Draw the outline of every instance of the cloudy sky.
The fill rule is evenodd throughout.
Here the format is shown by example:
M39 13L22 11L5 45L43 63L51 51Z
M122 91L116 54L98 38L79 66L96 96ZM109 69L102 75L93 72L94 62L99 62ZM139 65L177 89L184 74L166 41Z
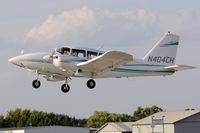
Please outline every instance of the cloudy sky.
M200 63L199 59L200 55L199 51L200 49L200 2L196 0L186 1L188 0L95 0L56 0L58 1L40 0L31 1L23 0L18 0L12 1L0 0L0 57L1 67L0 71L1 75L0 80L1 89L0 96L0 113L3 114L10 110L18 107L23 108L40 110L50 112L63 113L81 118L90 116L94 111L98 110L131 114L139 106L147 106L156 105L170 111L177 110L183 110L187 108L194 108L199 109L200 95L199 87ZM48 82L41 78L42 84L41 88L37 90L32 88L31 83L35 76L34 74L10 64L7 60L11 57L18 55L22 49L25 53L43 51L51 52L54 48L66 45L85 46L93 48L97 48L103 46L102 50L121 50L133 54L135 57L142 58L161 36L168 31L180 35L180 43L177 56L177 64L186 64L198 67L198 69L180 72L168 77L148 77L117 79L98 79L96 89L90 90L85 86L87 79L74 79L70 82L71 90L68 94L63 94L60 90L60 85L64 82Z

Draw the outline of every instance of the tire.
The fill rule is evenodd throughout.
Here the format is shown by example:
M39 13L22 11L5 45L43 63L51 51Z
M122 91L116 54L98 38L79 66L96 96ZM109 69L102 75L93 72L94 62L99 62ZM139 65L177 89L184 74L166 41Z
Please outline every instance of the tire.
M89 89L93 89L96 85L96 82L92 79L91 79L87 81L87 86Z
M41 84L39 80L35 80L32 82L32 86L37 89L38 88L39 88Z
M70 88L71 87L67 84L63 84L61 87L62 92L65 93L69 92Z

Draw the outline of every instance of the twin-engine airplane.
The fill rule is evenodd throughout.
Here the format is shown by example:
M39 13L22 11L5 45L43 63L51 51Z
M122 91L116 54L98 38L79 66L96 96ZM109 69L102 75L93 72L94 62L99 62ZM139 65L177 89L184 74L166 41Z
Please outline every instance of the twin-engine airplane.
M33 88L39 88L41 84L39 80L39 75L43 75L43 77L49 81L58 81L65 80L65 83L61 86L61 90L66 93L70 90L69 81L72 77L81 77L90 78L87 82L87 88L93 89L96 84L94 80L96 78L118 78L125 77L148 76L164 76L171 75L177 71L189 69L193 69L195 67L183 65L176 65L175 63L177 50L179 43L179 36L172 34L169 32L163 36L156 44L142 59L138 59L134 58L130 54L118 51L109 51L105 52L98 50L86 48L78 47L72 47L68 46L56 49L51 53L37 53L25 54L14 57L8 60L13 64L31 71L37 74L36 79L32 83Z

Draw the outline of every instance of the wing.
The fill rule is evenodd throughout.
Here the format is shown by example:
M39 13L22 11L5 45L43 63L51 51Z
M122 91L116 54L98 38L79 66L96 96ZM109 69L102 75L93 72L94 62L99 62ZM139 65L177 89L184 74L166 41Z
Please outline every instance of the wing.
M76 65L82 70L88 72L98 73L103 72L108 70L112 70L110 69L115 68L123 65L128 63L129 62L133 60L133 56L129 54L123 52L117 51L109 51L97 57L92 59L85 62L83 62Z
M166 69L178 71L186 70L190 69L194 69L196 67L184 65L175 65L173 66L169 66L164 68Z

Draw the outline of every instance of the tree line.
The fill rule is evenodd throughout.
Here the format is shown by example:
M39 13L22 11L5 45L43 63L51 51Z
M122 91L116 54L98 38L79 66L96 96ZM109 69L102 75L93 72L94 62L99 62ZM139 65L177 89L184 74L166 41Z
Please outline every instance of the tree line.
M0 115L0 128L15 127L25 127L34 126L32 127L41 126L51 126L56 125L65 126L69 126L84 127L86 122L87 122L87 119L78 119L74 117L69 117L68 115L62 114L48 113L46 112L33 110L33 111L26 109L22 110L24 109L17 108L16 110L12 111L12 110L8 112L6 116Z
M46 112L33 110L25 109L18 108L14 110L8 111L6 115L0 115L0 128L15 127L27 127L34 126L32 127L41 126L51 126L56 125L65 126L86 127L98 128L102 126L104 124L108 122L133 122L153 114L158 112L163 111L163 109L158 107L154 105L155 106L147 107L143 108L139 106L133 113L133 115L124 114L112 113L105 111L95 111L92 116L86 119L78 119L74 117L71 117L65 114L48 113Z

